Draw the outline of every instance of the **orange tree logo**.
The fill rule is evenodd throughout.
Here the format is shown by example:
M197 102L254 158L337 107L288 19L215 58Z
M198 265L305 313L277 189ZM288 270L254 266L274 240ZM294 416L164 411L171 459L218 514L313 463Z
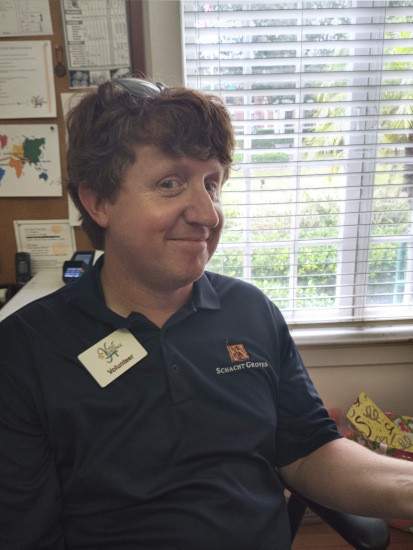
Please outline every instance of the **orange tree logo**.
M249 355L245 348L243 344L234 344L232 345L228 345L226 346L230 357L231 362L234 363L245 361L250 359Z

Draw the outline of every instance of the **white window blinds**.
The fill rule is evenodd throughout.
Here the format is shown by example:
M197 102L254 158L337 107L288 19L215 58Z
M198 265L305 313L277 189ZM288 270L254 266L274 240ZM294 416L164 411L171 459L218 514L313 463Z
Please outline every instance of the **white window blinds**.
M192 87L221 95L230 111L237 136L236 162L223 196L226 226L220 246L208 269L245 279L263 289L283 311L289 321L351 320L413 317L413 0L341 0L205 1L183 1L186 84Z

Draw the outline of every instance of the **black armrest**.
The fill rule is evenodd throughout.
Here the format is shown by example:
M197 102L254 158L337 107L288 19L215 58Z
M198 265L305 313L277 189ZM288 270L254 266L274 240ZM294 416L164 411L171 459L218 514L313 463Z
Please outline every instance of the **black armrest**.
M390 540L390 531L388 526L385 521L381 519L361 516L340 512L326 508L295 493L290 496L288 505L288 509L293 537L295 533L307 507L313 511L346 540L350 545L359 550L384 550L388 547Z

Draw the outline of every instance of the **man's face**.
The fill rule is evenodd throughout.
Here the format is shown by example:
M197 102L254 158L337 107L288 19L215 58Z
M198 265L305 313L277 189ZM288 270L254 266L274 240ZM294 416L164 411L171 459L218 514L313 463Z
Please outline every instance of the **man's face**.
M139 283L148 288L172 290L191 284L201 276L208 261L216 249L222 228L223 218L220 202L220 197L224 174L224 168L217 159L199 160L189 157L176 158L166 155L154 146L144 146L137 149L136 162L128 169L116 200L105 204L104 226L106 230L105 237L105 250L108 260L113 259Z

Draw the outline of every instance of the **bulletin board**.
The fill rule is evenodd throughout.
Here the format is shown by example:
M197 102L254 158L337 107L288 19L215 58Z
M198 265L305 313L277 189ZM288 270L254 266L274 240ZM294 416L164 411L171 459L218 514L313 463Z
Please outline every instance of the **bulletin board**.
M65 156L65 129L61 101L61 94L74 91L70 88L69 71L63 76L58 76L61 71L57 70L53 75L55 87L55 102L56 108L55 115L47 118L0 118L0 125L10 126L10 133L18 133L20 126L24 135L24 126L36 124L46 125L51 132L57 132L58 139L62 188L62 193L49 196L0 196L0 286L15 283L15 254L17 250L13 221L18 220L34 220L65 219L69 218L67 195L65 184L67 174ZM39 41L51 43L51 62L54 69L59 62L66 66L67 61L60 0L49 0L52 34L40 36L33 35L17 36L0 36L0 45L17 41ZM129 35L129 42L132 73L145 75L145 61L143 31L142 0L126 0L127 20ZM76 249L90 249L91 245L86 235L80 227L75 227ZM42 178L50 177L49 173L38 170L37 177ZM32 155L36 155L36 147L34 146ZM4 116L4 112L0 112L0 117Z

